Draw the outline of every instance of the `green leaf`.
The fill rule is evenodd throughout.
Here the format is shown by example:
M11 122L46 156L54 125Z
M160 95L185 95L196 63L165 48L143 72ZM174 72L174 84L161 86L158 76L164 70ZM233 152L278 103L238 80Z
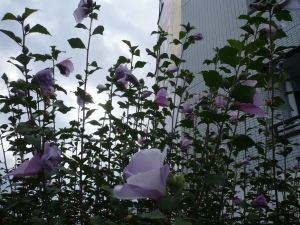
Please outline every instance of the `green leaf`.
M118 60L117 59L117 64L120 64L127 63L127 58L123 56L120 56Z
M203 76L205 83L206 86L211 87L222 87L223 85L223 79L221 75L216 71L212 70L208 71L202 71Z
M65 106L62 100L57 100L54 104L53 102L53 107L57 107L59 109L57 110L64 114L70 111L73 107L69 107Z
M147 65L147 62L141 61L137 61L135 64L134 68L143 68L146 63Z
M178 39L174 39L173 42L175 45L181 44L181 43Z
M92 109L88 111L87 111L86 115L86 119L90 117L96 110L97 109Z
M78 23L75 27L77 28L88 29L84 24Z
M15 41L15 34L13 32L5 30L0 29L0 31L8 36Z
M127 44L130 49L131 47L131 42L127 40L121 40L126 44Z
M171 55L170 59L176 64L177 67L179 65L181 61L180 58L179 59L176 55L172 54Z
M283 21L281 20L288 21L292 21L292 18L289 11L287 10L281 10L281 11L275 14L275 16L278 21Z
M283 38L288 37L285 32L281 29L277 29L274 34L272 38L272 40L282 39Z
M22 122L18 124L15 130L18 134L19 133L23 135L35 133L39 131L41 129L33 127L32 123L28 122Z
M201 117L203 119L210 119L208 120L213 121L217 123L223 122L227 121L230 117L229 115L224 114L220 114L209 111L202 111L199 113L199 117Z
M80 38L72 38L68 40L69 43L72 48L76 48L85 49L85 46Z
M161 198L157 205L160 209L166 209L172 211L177 211L181 209L181 204L179 200L178 200L173 196L165 196Z
M166 220L167 218L163 213L158 210L156 210L154 211L149 213L145 213L137 215L137 217L147 219L162 219Z
M227 64L233 67L235 67L238 63L238 59L237 55L239 51L237 48L228 46L224 46L226 47L221 48L218 53L221 63Z
M29 33L33 33L35 32L47 35L48 35L52 36L51 35L46 28L39 24L36 24L35 26L30 29Z
M245 55L246 55L251 52L253 52L257 50L267 44L266 40L260 39L256 39L255 41L251 42L248 44L247 45L245 49Z
M35 58L34 62L35 61L40 61L45 62L47 60L45 56L46 55L38 54L30 54L28 55Z
M140 56L140 50L138 48L134 53L135 56Z
M245 150L254 146L255 146L255 142L249 137L245 135L240 135L236 137L231 141L229 142L235 146L236 150L240 151L241 150Z
M253 35L254 35L254 31L250 25L243 25L245 26L240 27L241 29Z
M228 177L220 174L205 174L204 177L206 181L208 184L212 184L219 185L225 187L230 187L231 185L232 184L228 181Z
M232 94L232 97L235 98L236 101L243 103L253 103L253 99L256 92L256 88L244 85L240 85L242 86L238 86L234 87L234 88L231 94Z
M39 10L35 9L33 9L25 8L25 11L22 16L24 20L30 15L35 12Z
M89 17L96 20L98 19L98 14L96 13L90 13Z
M5 20L17 20L17 18L11 13L7 13L3 16L2 21Z
M106 224L101 217L97 216L94 216L90 218L90 221L92 225L105 225Z
M40 138L35 138L34 136L30 135L24 135L24 140L28 142L28 143L33 145L36 149L41 149L41 142Z
M61 170L68 174L76 176L76 172L74 170L65 168L64 166L56 166L55 169Z
M243 43L240 41L232 39L231 39L227 40L227 41L231 47L237 48L239 51L242 51L243 47Z
M14 59L16 60L21 63L21 64L25 66L29 63L32 58L24 54L21 54Z
M186 32L182 31L180 31L179 34L179 40L183 39L186 35Z
M104 27L101 25L100 25L96 27L93 32L92 35L98 34L103 35Z

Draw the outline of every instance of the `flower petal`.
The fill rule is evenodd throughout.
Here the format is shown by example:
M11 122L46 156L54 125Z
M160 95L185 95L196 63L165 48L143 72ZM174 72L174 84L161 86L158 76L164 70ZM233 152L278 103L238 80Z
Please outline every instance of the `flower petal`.
M84 8L80 6L81 7L79 7L74 11L73 15L77 23L81 23L86 16L86 13Z
M253 114L257 115L261 117L266 117L266 115L264 111L259 107L255 105L248 103L241 103L237 102L236 105L238 106L238 110L241 111L242 111L249 114Z

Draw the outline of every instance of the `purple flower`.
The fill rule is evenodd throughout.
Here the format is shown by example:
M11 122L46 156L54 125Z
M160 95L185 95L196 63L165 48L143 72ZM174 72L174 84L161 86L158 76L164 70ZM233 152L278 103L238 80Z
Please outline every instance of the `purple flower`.
M85 102L84 99L83 101L79 95L77 97L77 103L80 107L84 107L86 105L84 104L89 104L89 102ZM91 95L87 92L85 92L85 95L86 97L89 96Z
M115 79L118 80L119 80L126 77L125 76L128 72L130 75L131 71L127 68L126 64L125 66L123 65L119 65L117 69L115 71Z
M264 196L262 195L259 196L259 197L254 200L252 204L254 208L262 208L266 206L267 204L267 202Z
M194 40L195 41L203 40L203 35L200 33L199 32L195 33L195 34L190 36L190 38Z
M298 0L281 0L279 3L279 4L283 9L290 10L295 10L300 9L300 1Z
M27 96L27 92L25 91L20 90L16 90L17 95L22 98L23 98Z
M166 195L166 184L169 173L170 168L168 164L164 165L163 164L167 153L166 149L162 152L157 149L150 149L146 150L142 150L134 154L128 166L124 169L123 174L127 178L127 182L123 185L118 185L114 187L114 194L116 198L121 199L135 199L150 198L155 200L159 200L162 196Z
M138 144L143 145L144 143L145 138L146 140L145 136L140 136L140 138L138 140ZM146 134L148 134L148 130L146 129L145 129L142 131Z
M264 28L267 33L265 36L268 38L269 38L271 34L271 37L273 37L277 29L283 29L286 25L282 23L278 23L276 24L277 28L276 28L272 26L271 25L271 29L269 24L264 24Z
M48 144L47 141L44 145L44 153L39 162L40 166L49 171L51 171L59 164L62 152L61 151L56 145L52 145L52 147L49 142Z
M193 142L189 141L191 140L185 139L182 141L182 146L183 146L185 150L189 150L192 146L189 145Z
M52 87L54 85L54 81L52 77L52 73L53 73L51 69L46 69L41 71L40 71L32 78L31 83L35 84L39 84L41 88L42 92L47 92L51 86Z
M291 169L298 170L299 168L299 166L298 161L294 161L291 166L293 168Z
M128 81L125 80L125 78L122 78L117 81L123 83L123 85L126 87L124 88L128 88Z
M142 77L140 80L139 78L139 83L143 86L145 83L144 79Z
M225 102L224 103L224 99L223 96L216 96L215 99L215 104L220 106L223 107Z
M237 205L239 205L242 200L243 199L237 198L234 199L234 204Z
M83 19L87 17L89 13L89 10L86 8L82 6L85 5L89 3L90 5L94 2L93 1L87 0L80 0L79 5L78 3L78 8L74 11L73 15L77 23L80 23L84 20Z
M42 171L42 168L39 163L41 157L40 156L37 152L37 151L33 154L35 155L29 160L31 161L26 161L20 165L13 171L5 175L4 177L7 177L12 175L16 177L22 177L35 175Z
M235 111L233 111L228 114L230 115L232 120L234 120L238 119L238 113Z
M193 96L194 102L194 104L198 104L202 96L200 95L195 95Z
M250 165L250 159L247 157L241 162L245 165Z
M158 92L155 98L154 102L159 106L160 106L164 107L169 106L170 103L167 98L167 91L163 88L161 88Z
M152 93L151 91L147 91L139 98L142 100L143 100L150 96Z
M73 63L69 60L70 59L72 58L68 58L68 59L66 59L62 61L58 64L56 65L60 71L61 74L67 77L68 77L70 73L74 71L74 67Z
M137 86L139 84L138 80L134 75L130 73L126 73L125 80L126 81L127 81L131 83L135 86Z
M175 65L170 65L167 70L168 73L172 73L172 74L178 71L180 69Z
M191 113L192 110L189 103L188 102L187 100L182 106L183 108L178 111L181 113L186 114Z
M259 172L255 169L253 169L252 172L253 174L257 174Z

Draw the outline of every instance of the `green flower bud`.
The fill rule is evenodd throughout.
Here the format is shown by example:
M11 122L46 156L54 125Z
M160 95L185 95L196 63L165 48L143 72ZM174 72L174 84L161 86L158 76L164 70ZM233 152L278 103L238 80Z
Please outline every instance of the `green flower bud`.
M28 23L24 28L25 33L28 33L30 29L30 25Z
M17 17L17 21L20 22L24 21L23 20L21 16L19 14Z
M78 73L75 77L77 78L75 79L81 80L82 78L83 77L79 74Z
M23 54L25 54L25 55L29 53L29 50L25 45L22 50Z
M228 80L227 79L223 79L223 87L227 89L230 88L230 85Z
M184 175L183 173L179 173L175 175L174 175L170 173L167 180L167 185L169 188L169 189L175 193L182 189L184 186L185 180Z
M16 36L15 37L15 41L20 44L22 43L22 39L20 37Z

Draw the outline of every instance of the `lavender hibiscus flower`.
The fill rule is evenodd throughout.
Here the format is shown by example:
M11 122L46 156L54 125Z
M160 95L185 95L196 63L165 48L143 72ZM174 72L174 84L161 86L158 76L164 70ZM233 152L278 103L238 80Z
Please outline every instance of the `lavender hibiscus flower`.
M254 208L262 208L266 206L267 206L267 202L264 196L262 195L259 196L259 197L254 200L252 205L253 205Z
M134 154L128 166L124 169L123 174L127 178L127 182L123 185L118 185L114 187L114 194L116 198L121 199L135 199L150 198L155 200L159 200L163 196L166 194L166 183L170 168L168 164L163 165L166 154L166 149L162 152L157 149L150 149L146 150L142 150Z
M41 88L42 92L47 92L51 86L52 87L54 85L54 81L52 77L52 73L53 73L51 69L46 69L41 71L40 71L32 78L31 83L35 84L39 84Z
M70 58L64 60L63 61L56 65L59 69L61 74L67 77L68 77L70 73L74 71L74 67L73 63L68 59L72 59Z
M52 171L54 167L55 167L59 164L62 152L61 151L56 145L52 145L51 147L50 143L45 143L44 146L44 153L39 162L40 166L49 171Z
M74 11L73 15L77 23L81 23L85 17L86 18L88 16L89 12L88 8L82 7L87 4L92 5L93 1L91 0L80 0L79 5L78 3L78 8Z
M155 98L154 102L159 106L160 106L164 107L169 106L170 103L167 98L167 91L163 88L161 88L158 92Z

